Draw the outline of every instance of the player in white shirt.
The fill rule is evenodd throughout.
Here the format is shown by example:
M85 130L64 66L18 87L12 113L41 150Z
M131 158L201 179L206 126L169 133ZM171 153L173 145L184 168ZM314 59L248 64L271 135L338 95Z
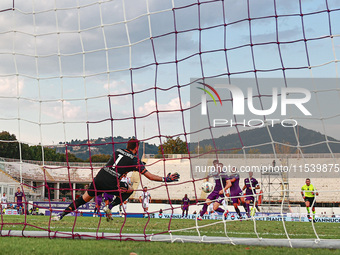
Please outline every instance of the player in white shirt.
M121 178L121 182L126 182L128 184L129 190L130 190L134 189L132 187L132 183L131 178L126 175L128 174L126 174ZM127 210L127 200L124 201L124 202L119 205L119 210L121 215L125 214Z
M1 196L1 201L2 211L7 208L7 197L5 192L4 191L2 198Z
M149 204L150 202L151 204L151 196L149 192L147 191L147 187L144 187L142 192L139 198L140 203L142 203L143 210L147 213L148 212ZM147 215L148 214L144 215L147 216Z
M130 187L131 185L131 190L132 188L132 182L130 176L129 178L126 174L122 176L124 177L121 178L121 182L126 182Z

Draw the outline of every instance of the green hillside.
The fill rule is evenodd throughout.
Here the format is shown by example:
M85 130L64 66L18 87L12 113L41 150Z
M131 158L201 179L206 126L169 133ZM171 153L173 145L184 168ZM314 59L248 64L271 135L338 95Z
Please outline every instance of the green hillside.
M72 140L66 144L68 144L68 151L75 155L75 156L84 160L88 159L90 154L93 155L99 154L112 155L113 151L122 148L126 148L126 142L132 137L126 138L119 136L112 138L113 137L100 138L90 141L90 143L86 140ZM157 154L158 150L158 146L147 143L145 143L145 154ZM57 152L61 153L65 153L65 149L66 148L62 147L57 148ZM143 147L141 144L139 153L142 155L143 151L142 152Z
M326 142L326 136L313 130L308 129L301 126L295 128L295 133L293 127L284 127L280 125L274 125L274 127L269 127L269 132L266 127L259 128L243 131L238 134L236 133L225 136L222 136L214 139L216 149L226 153L235 152L235 150L240 149L244 146L254 146L253 149L258 149L258 153L267 154L273 153L273 146L270 144L260 146L261 144L270 143L271 141L270 133L274 142L285 143L293 146L297 146L299 141L303 153L330 153L330 149L335 153L340 153L340 141L328 136L328 145ZM211 145L214 149L214 144L211 139L201 140L199 146L203 147ZM197 143L192 143L190 148L193 152L197 146ZM296 148L291 148L290 153L296 153Z

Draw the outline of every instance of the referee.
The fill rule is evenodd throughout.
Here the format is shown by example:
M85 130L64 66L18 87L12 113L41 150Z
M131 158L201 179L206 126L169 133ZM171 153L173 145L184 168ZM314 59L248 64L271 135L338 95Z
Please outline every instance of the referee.
M312 205L313 219L314 223L315 221L315 206L314 208L315 200L315 195L318 196L318 193L312 184L309 178L307 178L305 182L306 183L301 189L301 194L305 202L306 208L308 213L307 216L309 220L311 220L310 213L310 208Z
M137 171L142 174L147 178L153 181L164 182L169 182L178 181L179 177L180 177L178 173L168 174L167 177L162 177L151 173L147 171L143 163L142 164L136 154L137 154L139 147L139 141L136 139L130 139L127 144L127 149L119 149L115 151L106 165L106 166L101 169L93 180L88 190L80 197L67 206L61 214L52 218L53 221L59 221L65 216L91 200L92 198L105 192L106 193L115 195L117 197L111 202L112 206L118 205L132 195L132 191L129 188L126 182L121 181L122 177L127 173L133 171ZM111 212L107 211L108 215Z

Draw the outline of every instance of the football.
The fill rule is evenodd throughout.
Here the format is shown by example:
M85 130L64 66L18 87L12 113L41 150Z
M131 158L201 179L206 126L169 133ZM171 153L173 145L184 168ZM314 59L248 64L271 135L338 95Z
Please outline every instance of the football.
M214 189L214 185L212 183L208 182L204 182L201 187L202 189L205 193L209 193Z

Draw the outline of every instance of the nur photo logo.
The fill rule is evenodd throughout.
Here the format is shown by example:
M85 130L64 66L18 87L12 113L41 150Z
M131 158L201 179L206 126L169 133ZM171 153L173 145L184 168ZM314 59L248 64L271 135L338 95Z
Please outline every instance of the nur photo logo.
M222 99L224 95L230 95L232 103L232 115L245 116L245 106L251 114L258 116L265 116L266 118L266 122L271 122L273 126L276 122L281 122L282 126L287 126L283 123L291 122L290 126L297 126L297 121L293 119L282 120L278 119L268 119L267 116L276 113L278 106L280 106L280 116L287 116L287 106L295 107L301 113L305 116L312 116L311 112L306 108L305 104L309 102L311 98L311 92L305 88L297 87L271 87L271 95L266 95L267 98L271 98L270 107L263 109L258 109L255 107L254 98L259 97L253 94L253 88L249 87L246 88L246 95L239 86L228 84L224 84L210 85L206 83L197 82L205 87L196 87L204 92L201 97L201 115L207 115L208 110L207 107L207 94L211 97L215 105L217 105L216 97L223 107ZM264 121L260 119L255 119L245 120L245 119L238 124L243 124L249 126L255 126L259 127L264 125ZM220 117L219 119L213 119L214 126L219 125L225 125L229 123L233 124L233 120L229 121ZM221 117L225 116L221 110ZM215 107L213 111L219 111Z
M206 94L203 93L201 97L201 104L202 102L201 113L202 115L206 115L207 113L207 101ZM211 86L205 83L199 82L197 83L201 84L206 87L210 89L217 97L222 107L222 104L223 106L220 96L214 88L214 87ZM196 87L199 89L207 93L213 100L215 104L216 105L217 105L216 101L212 93L206 89L200 87Z

